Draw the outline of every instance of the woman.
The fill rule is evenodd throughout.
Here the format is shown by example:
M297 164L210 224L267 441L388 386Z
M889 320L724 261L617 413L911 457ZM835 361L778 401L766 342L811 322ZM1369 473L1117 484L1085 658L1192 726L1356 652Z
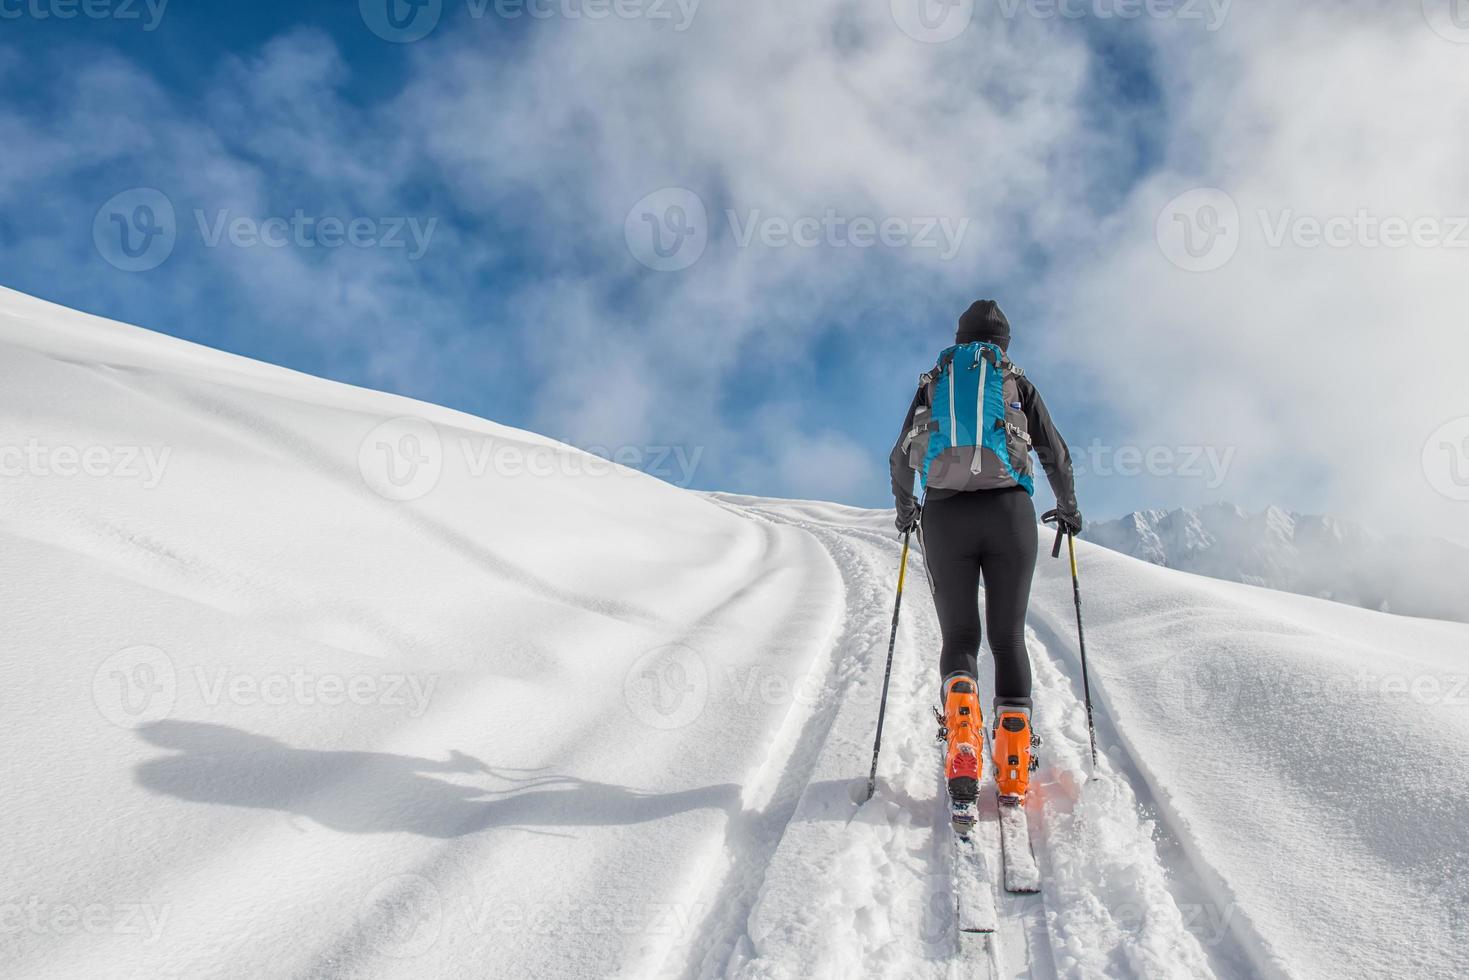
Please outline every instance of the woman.
M995 301L980 300L960 317L955 343L923 377L890 460L899 531L919 532L943 637L941 737L947 738L946 776L952 801L964 805L977 799L982 762L983 726L976 681L981 632L978 591L982 577L985 589L985 613L995 665L994 767L1001 800L1023 802L1032 768L1031 673L1023 630L1038 546L1030 452L1039 456L1055 495L1058 508L1044 516L1074 534L1082 529L1069 453L1036 388L1008 358L1011 326ZM916 472L923 501L913 492Z

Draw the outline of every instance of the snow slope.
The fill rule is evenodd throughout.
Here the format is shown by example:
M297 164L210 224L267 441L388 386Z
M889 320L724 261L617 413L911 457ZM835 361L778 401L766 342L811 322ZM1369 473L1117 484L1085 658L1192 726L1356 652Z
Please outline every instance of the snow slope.
M1090 782L1066 571L1043 560L1032 618L1038 729L1047 742L1031 817L1046 884L1041 897L1001 900L1002 931L990 940L956 936L948 911L953 887L931 718L937 627L916 558L895 665L878 797L860 808L852 796L865 780L899 551L886 514L831 505L690 494L532 435L428 405L313 379L0 291L0 612L9 626L1 652L0 963L6 976L370 977L1335 976L1454 976L1465 939L1464 834L1469 808L1458 752L1469 735L1468 626L1403 619L1181 574L1082 545L1094 687L1106 759Z
M1448 540L1381 534L1353 523L1326 516L1303 515L1272 507L1254 514L1230 504L1215 504L1197 508L1138 511L1114 521L1091 524L1084 533L1088 540L1155 564L1227 580L1299 593L1398 614L1469 621L1469 549Z

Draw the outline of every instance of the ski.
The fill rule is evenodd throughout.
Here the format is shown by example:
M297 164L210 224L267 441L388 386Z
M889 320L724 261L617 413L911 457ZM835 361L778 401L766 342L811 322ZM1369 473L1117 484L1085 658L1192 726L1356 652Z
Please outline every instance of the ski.
M977 800L954 799L949 793L946 775L941 768L940 785L943 798L948 801L950 834L953 859L951 871L952 893L958 931L962 934L986 936L998 930L998 917L989 865L981 853L975 832L979 817ZM946 744L947 734L942 712L935 708L934 713L939 725L937 740L942 745Z
M1023 803L1009 802L1002 799L998 803L1002 858L1004 866L1004 886L1007 892L1014 894L1034 894L1040 892L1041 877L1031 841L1027 814Z
M978 810L974 803L956 803L952 804L954 817L952 838L954 858L953 882L958 928L962 934L989 935L998 931L998 914L989 869L973 832Z

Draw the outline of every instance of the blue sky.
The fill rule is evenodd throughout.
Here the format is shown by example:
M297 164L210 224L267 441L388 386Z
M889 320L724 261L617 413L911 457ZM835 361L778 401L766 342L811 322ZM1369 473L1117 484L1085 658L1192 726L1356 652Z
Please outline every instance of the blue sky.
M983 7L953 38L914 37L901 8L826 0L804 6L630 0L629 16L589 19L580 0L545 0L534 19L464 0L211 4L130 5L139 18L55 17L59 0L27 0L1 22L0 283L53 301L322 376L417 397L578 443L657 458L665 445L699 453L695 471L657 474L692 486L887 505L885 457L919 372L949 337L957 313L978 296L998 297L1016 326L1015 356L1036 380L1073 448L1096 447L1081 481L1084 509L1096 516L1225 498L1312 510L1371 511L1331 452L1301 453L1213 417L1263 412L1256 398L1236 414L1214 410L1248 384L1206 369L1239 296L1298 285L1245 255L1208 279L1177 266L1153 237L1160 208L1190 188L1224 186L1240 197L1260 188L1239 138L1291 124L1291 115L1250 88L1272 72L1299 15L1272 24L1236 11L1216 26L1173 18L1047 17L1044 6ZM167 242L160 263L146 268L117 250L127 224L138 243ZM1448 59L1448 46L1419 24L1394 23L1411 45ZM388 2L423 39L396 44L382 38ZM649 219L676 246L670 269L638 234ZM1151 474L1115 475L1117 450L1159 459ZM1366 3L1332 30L1377 29ZM1417 427L1453 408L1447 399L1410 409ZM1326 286L1359 278L1339 264L1315 270ZM854 246L853 233L866 221L893 234ZM143 237L162 211L171 236ZM1277 338L1283 310L1260 317ZM686 204L699 231L684 241Z

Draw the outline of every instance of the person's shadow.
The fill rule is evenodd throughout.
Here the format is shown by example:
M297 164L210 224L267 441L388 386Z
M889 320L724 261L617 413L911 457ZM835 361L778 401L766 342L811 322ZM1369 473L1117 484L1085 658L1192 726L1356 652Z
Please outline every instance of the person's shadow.
M332 829L349 833L407 832L434 838L452 838L494 828L549 832L559 827L635 824L697 809L720 809L733 819L740 815L740 787L730 783L671 793L652 793L533 770L498 769L454 750L445 761L375 752L300 750L270 738L222 725L164 720L139 729L146 742L174 753L138 764L135 780L150 791L202 803L274 810L302 815ZM435 776L453 774L471 777L472 781L454 782Z

